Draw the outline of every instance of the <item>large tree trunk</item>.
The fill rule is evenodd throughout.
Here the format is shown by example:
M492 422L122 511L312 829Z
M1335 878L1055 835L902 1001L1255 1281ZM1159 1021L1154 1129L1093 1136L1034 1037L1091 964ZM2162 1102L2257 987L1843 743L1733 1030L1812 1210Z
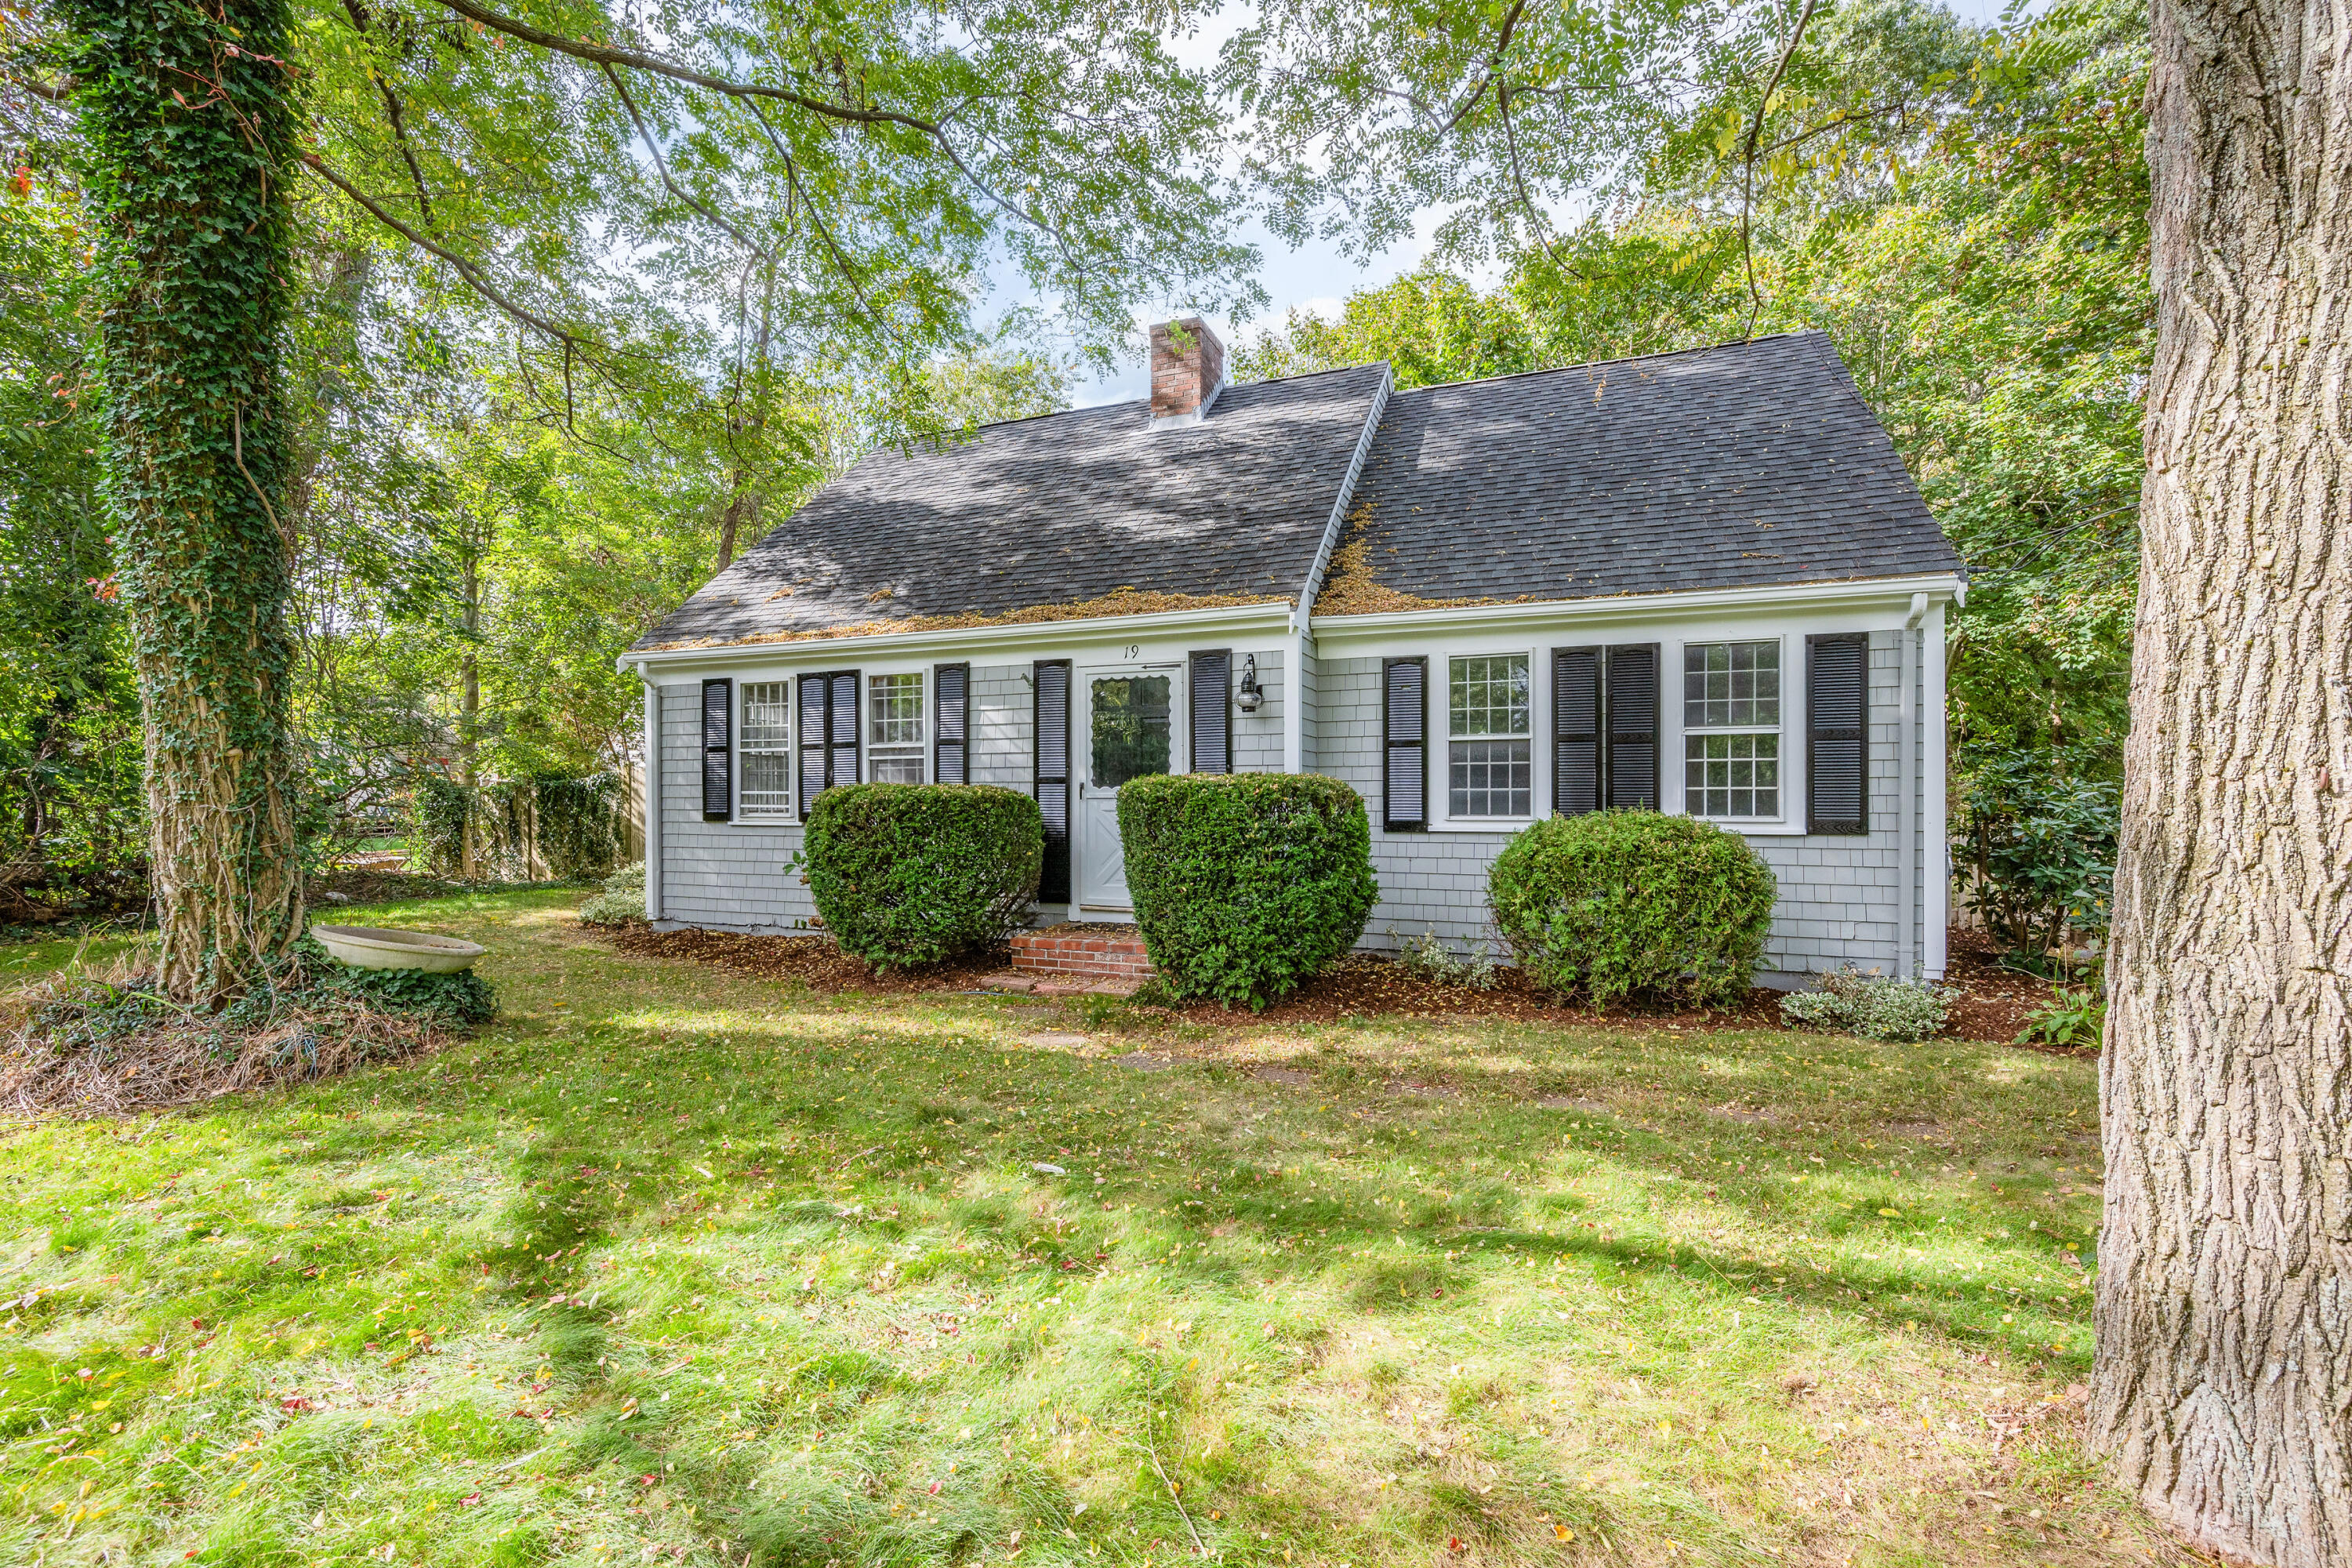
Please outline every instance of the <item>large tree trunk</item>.
M2103 1094L2108 1179L2096 1302L2097 1354L2090 1432L2149 1507L2199 1546L2268 1564L2352 1564L2352 16L2342 0L2156 0L2150 137L2158 327L2147 415L2143 553Z
M234 993L282 957L300 928L301 903L288 714L292 648L286 624L289 545L279 525L288 434L278 378L289 218L283 182L293 138L289 7L280 0L59 0L70 30L99 234L108 445L104 458L143 710L154 893L163 930L161 981L173 996L209 1002Z

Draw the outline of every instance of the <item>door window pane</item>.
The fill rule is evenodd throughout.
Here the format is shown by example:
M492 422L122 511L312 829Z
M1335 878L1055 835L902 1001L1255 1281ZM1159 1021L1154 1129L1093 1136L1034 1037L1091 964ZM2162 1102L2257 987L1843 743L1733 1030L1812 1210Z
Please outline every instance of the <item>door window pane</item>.
M1134 778L1169 772L1171 753L1171 680L1168 676L1099 677L1092 681L1090 703L1090 784L1100 788L1115 788Z
M925 779L924 676L919 672L868 677L867 740L870 778L876 782L921 784Z
M1532 743L1530 739L1481 739L1477 737L1531 737L1528 656L1522 654L1453 658L1449 662L1449 815L1457 817L1525 817L1532 815Z
M739 742L739 810L745 816L783 815L789 812L793 768L790 742L790 686L788 682L745 683L740 689L741 717Z
M1776 817L1780 814L1778 733L1729 733L1726 734L1693 734L1686 736L1685 796L1686 812L1694 816L1721 817Z

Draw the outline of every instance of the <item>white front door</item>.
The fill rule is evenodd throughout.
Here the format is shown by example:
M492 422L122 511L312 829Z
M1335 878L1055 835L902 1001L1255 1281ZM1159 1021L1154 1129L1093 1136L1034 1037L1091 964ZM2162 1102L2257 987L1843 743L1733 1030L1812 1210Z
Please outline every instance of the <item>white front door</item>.
M1117 816L1118 787L1131 778L1172 772L1179 766L1182 719L1181 667L1132 665L1089 668L1080 671L1084 722L1080 743L1076 884L1080 919L1131 916L1132 905L1126 882Z

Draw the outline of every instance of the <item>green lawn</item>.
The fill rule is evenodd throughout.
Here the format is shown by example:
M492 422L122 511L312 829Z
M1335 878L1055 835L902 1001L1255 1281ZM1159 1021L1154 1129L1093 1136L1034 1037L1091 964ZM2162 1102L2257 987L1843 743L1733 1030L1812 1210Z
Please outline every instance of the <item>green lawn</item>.
M2094 1063L1992 1047L1373 1020L1314 1029L1117 1033L1138 1019L989 997L832 998L673 962L617 957L569 920L577 891L484 894L371 913L485 941L506 1016L480 1037L400 1068L135 1123L41 1121L0 1132L0 1562L36 1563L1176 1563L1201 1543L1227 1563L2084 1563L2174 1558L2076 1449L2096 1186Z

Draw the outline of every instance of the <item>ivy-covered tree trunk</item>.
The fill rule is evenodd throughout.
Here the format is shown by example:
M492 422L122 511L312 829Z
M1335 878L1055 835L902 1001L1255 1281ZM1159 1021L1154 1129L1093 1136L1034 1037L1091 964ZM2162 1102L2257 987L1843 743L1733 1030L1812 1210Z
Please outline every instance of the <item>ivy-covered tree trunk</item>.
M143 709L153 889L163 932L161 982L173 997L208 1003L234 994L285 952L301 927L289 707L292 647L286 624L290 549L281 527L289 428L280 402L279 364L289 225L285 182L294 139L289 5L278 0L59 0L76 45L77 100L89 149L87 184L97 219L107 441L104 466Z
M2352 30L2341 0L2157 0L2148 134L2158 333L2148 396L2143 539L2103 1098L2107 1171L2089 1435L2147 1505L2199 1548L2237 1560L2304 1568L2352 1565Z

